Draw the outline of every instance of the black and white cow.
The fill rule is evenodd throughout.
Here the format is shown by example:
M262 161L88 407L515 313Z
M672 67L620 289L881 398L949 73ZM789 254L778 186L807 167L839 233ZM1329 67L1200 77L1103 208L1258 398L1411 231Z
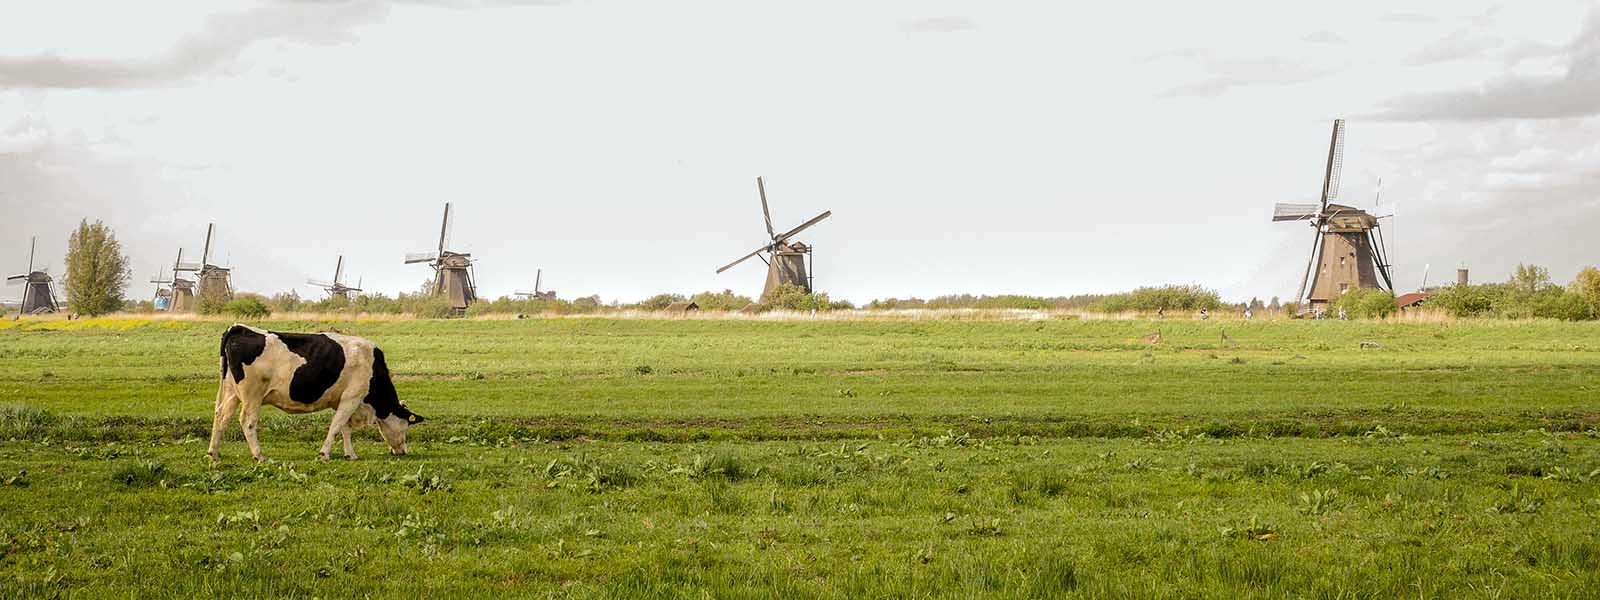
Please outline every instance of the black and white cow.
M351 430L376 423L392 454L401 455L407 453L406 434L409 426L425 420L410 412L395 390L381 350L363 338L330 333L303 334L270 332L237 324L225 331L221 341L221 380L217 396L208 455L215 460L228 417L237 409L244 436L256 461L264 460L257 437L257 420L263 403L293 414L310 413L332 408L335 412L319 456L327 460L336 434L342 434L346 458L357 459L351 440Z

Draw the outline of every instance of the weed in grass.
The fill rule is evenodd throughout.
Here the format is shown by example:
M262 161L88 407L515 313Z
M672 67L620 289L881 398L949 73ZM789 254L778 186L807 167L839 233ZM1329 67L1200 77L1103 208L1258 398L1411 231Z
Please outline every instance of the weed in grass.
M1533 494L1525 492L1520 485L1514 485L1510 492L1490 505L1486 512L1494 514L1536 514L1544 507L1544 501Z
M146 462L142 461L120 467L111 473L111 480L128 488L153 487L166 487L170 475L165 464L160 462Z
M1337 490L1333 489L1315 490L1308 492L1303 492L1299 495L1300 501L1299 511L1303 514L1314 516L1321 516L1337 509L1339 495Z

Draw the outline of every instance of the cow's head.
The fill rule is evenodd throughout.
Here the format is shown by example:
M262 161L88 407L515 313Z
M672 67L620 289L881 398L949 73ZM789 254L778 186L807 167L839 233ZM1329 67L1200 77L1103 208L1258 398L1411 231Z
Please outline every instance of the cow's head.
M387 416L378 420L380 433L390 448L391 454L398 455L405 455L408 450L406 440L408 428L412 425L423 422L424 418L409 411L402 401L398 407Z

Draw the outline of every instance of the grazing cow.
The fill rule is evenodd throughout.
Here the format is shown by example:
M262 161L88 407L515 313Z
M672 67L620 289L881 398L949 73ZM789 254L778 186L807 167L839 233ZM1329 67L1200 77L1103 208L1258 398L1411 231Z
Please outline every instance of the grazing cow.
M376 423L392 454L401 455L407 453L406 434L410 425L423 422L423 418L410 412L395 390L381 351L366 339L331 333L304 334L271 332L235 324L224 333L221 342L221 380L217 396L208 455L215 460L229 415L237 409L243 434L256 461L264 460L256 435L258 414L263 403L297 415L334 408L334 415L320 452L320 459L327 460L336 434L342 434L346 458L357 459L351 441L351 430Z

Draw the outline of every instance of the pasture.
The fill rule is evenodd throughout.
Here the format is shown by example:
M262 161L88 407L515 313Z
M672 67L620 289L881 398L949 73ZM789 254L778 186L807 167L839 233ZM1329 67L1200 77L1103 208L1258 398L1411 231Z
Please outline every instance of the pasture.
M273 321L261 326L290 332L334 328L374 340L386 353L402 398L430 421L412 429L412 455L391 458L371 429L359 436L360 461L314 461L330 413L295 418L265 408L261 437L269 463L253 464L235 425L215 466L204 458L224 321L25 321L0 323L0 588L9 597L249 596L596 597L1582 597L1600 588L1600 325L1536 321L1386 322L1241 321L572 319L506 321Z

